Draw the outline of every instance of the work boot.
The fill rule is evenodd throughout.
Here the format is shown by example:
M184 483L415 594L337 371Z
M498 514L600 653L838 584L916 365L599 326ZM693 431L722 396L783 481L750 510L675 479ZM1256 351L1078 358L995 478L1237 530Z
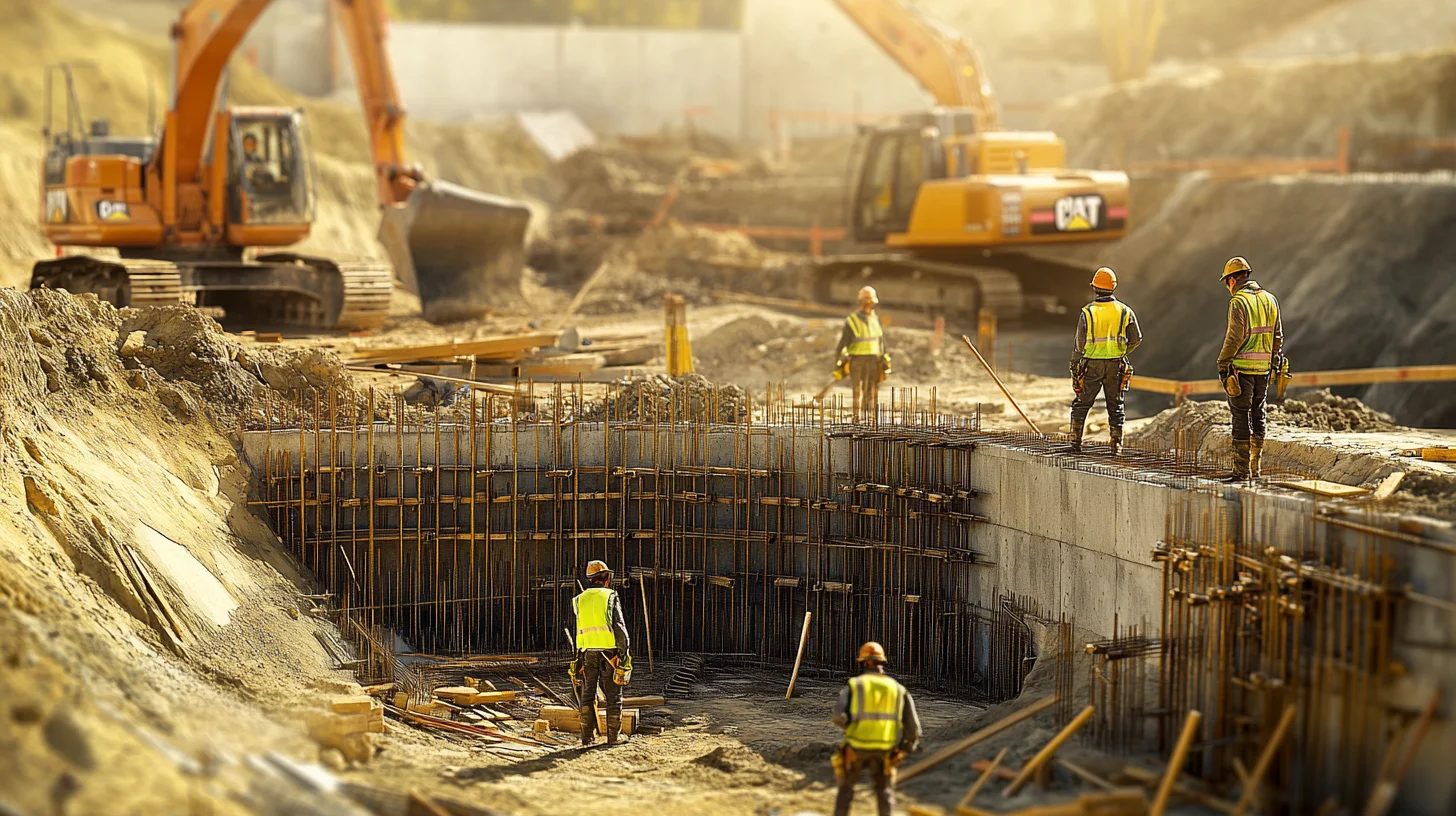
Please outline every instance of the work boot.
M1233 451L1233 471L1228 481L1247 481L1250 477L1251 444L1250 440L1233 439L1232 443Z
M1249 464L1250 478L1256 480L1261 477L1261 460L1265 437L1256 436L1251 438L1251 442Z
M1079 422L1074 419L1072 423L1070 452L1075 453L1082 453L1082 442L1084 434L1085 421Z
M1110 455L1115 457L1119 452L1123 434L1123 429L1120 427L1112 427L1110 430L1110 441L1109 445Z
M606 745L610 747L618 743L621 730L621 714L606 714Z
M590 746L595 742L597 721L595 715L595 711L593 707L581 707L579 711L581 727L581 744L584 746Z

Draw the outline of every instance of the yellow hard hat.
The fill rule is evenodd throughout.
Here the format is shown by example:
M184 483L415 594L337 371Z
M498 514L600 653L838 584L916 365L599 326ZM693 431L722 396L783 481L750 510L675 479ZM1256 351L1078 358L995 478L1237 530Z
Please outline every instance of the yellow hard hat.
M1247 260L1241 256L1237 256L1228 260L1224 266L1221 278L1222 280L1234 275L1246 272L1251 272L1251 268Z
M1094 288L1107 291L1115 290L1117 283L1116 273L1109 267L1102 267L1096 270L1092 279L1091 286Z
M878 303L879 299L875 288L871 286L864 286L859 290L858 299L868 299L873 303Z
M586 574L589 578L599 573L605 572L610 574L611 570L605 562L598 560L593 560L588 563L586 570Z
M862 645L858 653L857 662L864 663L868 662L879 664L883 664L887 662L886 654L884 648L877 642L870 641Z

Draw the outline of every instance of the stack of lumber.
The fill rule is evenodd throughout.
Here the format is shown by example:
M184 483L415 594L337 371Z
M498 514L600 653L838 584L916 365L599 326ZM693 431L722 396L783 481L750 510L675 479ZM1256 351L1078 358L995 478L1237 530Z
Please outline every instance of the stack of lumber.
M309 718L308 723L310 736L323 747L338 749L347 759L358 762L367 762L372 758L374 751L372 734L386 732L383 705L368 695L335 697L331 702L327 711L313 713Z
M356 350L347 358L351 366L387 367L404 372L465 378L481 382L522 380L610 382L639 373L651 373L638 368L661 354L661 340L648 332L598 332L586 336L576 328L489 337L476 340L409 346L380 346Z

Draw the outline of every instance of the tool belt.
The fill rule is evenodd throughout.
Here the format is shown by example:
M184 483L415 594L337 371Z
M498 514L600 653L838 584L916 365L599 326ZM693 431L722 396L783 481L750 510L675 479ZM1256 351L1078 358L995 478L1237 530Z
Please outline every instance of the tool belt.
M1282 353L1273 358L1271 371L1274 399L1277 403L1283 400L1290 378L1290 362Z
M1088 358L1084 357L1069 366L1074 393L1081 394L1085 387L1087 368L1089 364Z
M616 686L625 686L630 683L632 672L632 660L629 654L625 657L607 658L608 663L613 667L613 681Z
M1225 393L1231 398L1239 397L1243 391L1240 384L1238 370L1234 368L1230 368L1221 373L1222 382Z
M847 743L843 743L837 751L831 755L831 763L837 782L841 785L845 783L848 777L848 769L858 760L858 753ZM907 755L907 751L897 748L892 750L883 759L885 774L891 785L894 785L898 765L902 763Z

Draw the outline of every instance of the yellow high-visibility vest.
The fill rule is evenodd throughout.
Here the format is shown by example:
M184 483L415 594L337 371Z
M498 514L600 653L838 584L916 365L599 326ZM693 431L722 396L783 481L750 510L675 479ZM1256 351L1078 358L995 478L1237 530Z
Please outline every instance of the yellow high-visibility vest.
M905 691L899 682L884 674L864 674L849 680L851 695L849 710L850 722L845 730L846 740L851 747L862 750L891 750L898 745L901 735Z
M850 356L880 356L882 347L881 340L883 332L877 313L872 313L867 320L862 313L857 312L848 316L847 323L854 338L847 347L846 354Z
M609 615L609 602L616 597L615 591L605 587L592 587L584 591L573 599L573 608L576 615L576 649L616 649L615 636Z
M1273 295L1263 289L1255 291L1242 290L1235 293L1233 300L1241 305L1246 315L1249 334L1233 359L1233 366L1240 372L1251 374L1267 374L1271 370L1275 328L1278 321L1278 304Z
M1128 341L1126 334L1132 313L1130 308L1117 300L1105 301L1094 301L1083 308L1083 315L1086 326L1086 342L1082 356L1091 359L1117 359L1127 354Z

